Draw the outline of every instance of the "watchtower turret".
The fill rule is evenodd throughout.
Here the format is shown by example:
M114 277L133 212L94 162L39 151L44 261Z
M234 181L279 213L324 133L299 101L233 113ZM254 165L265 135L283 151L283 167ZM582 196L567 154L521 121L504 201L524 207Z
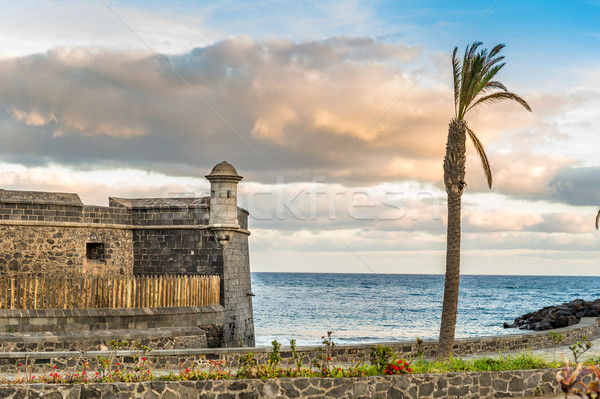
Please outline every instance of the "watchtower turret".
M211 183L210 208L209 225L216 227L222 227L239 228L237 208L237 185L243 177L238 175L236 169L229 163L223 161L215 166L212 170L210 174L206 176L207 180Z
M220 256L222 264L221 270L216 272L221 276L221 303L225 310L225 318L221 346L228 347L255 346L252 298L249 258L248 241L249 232L246 228L245 220L241 218L244 228L240 228L238 217L245 218L246 213L242 209L238 214L237 199L237 186L242 177L238 175L236 169L230 164L226 162L221 162L214 167L210 174L206 176L211 184L209 223L208 229L219 244L216 251L220 251L215 260L217 265Z

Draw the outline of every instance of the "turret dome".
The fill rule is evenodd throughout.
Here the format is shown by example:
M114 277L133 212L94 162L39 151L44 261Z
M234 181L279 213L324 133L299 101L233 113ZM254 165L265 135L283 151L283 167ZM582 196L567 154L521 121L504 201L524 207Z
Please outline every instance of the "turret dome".
M243 176L239 176L236 170L232 165L225 161L223 161L215 166L212 170L210 174L205 176L209 181L221 178L236 180L241 180Z

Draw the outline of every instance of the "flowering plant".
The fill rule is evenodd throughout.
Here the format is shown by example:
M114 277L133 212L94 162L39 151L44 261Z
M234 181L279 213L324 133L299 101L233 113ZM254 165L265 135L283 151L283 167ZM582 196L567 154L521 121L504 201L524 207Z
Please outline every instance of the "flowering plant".
M391 375L407 374L412 372L412 370L408 362L402 359L400 359L396 362L387 364L384 371L384 374Z

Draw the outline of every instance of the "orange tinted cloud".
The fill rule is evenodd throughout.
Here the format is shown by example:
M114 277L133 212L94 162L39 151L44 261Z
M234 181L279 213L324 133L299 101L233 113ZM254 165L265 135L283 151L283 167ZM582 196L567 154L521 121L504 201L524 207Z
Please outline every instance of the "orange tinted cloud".
M226 157L234 161L254 181L273 182L278 174L292 181L307 181L319 174L345 185L374 185L381 182L411 179L440 185L448 123L453 114L449 61L446 57L430 70L422 66L432 61L421 47L384 43L371 38L338 37L320 41L297 42L281 39L258 40L239 36L181 54L155 56L147 52L85 47L55 49L46 53L0 61L0 95L6 104L6 114L0 115L6 138L0 156L17 163L48 162L70 165L92 165L109 161L112 166L147 168L170 174L199 174ZM569 133L561 123L561 115L566 115L596 99L594 92L574 91L563 96L540 93L520 93L529 100L535 112L531 115L516 104L502 104L469 114L469 122L488 150L497 192L524 197L545 197L554 192L550 184L560 169L577 164L572 157L543 151L543 146L570 139ZM468 190L486 190L479 161L470 144L468 148Z

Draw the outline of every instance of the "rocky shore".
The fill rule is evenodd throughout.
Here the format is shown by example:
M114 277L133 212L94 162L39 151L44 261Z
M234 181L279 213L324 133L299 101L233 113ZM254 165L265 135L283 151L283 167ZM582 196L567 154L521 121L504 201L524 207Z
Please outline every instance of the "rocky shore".
M577 299L561 305L545 307L537 311L525 314L515 319L513 323L504 323L504 328L515 328L539 331L547 330L574 325L578 323L582 317L600 317L600 299L589 302L581 299Z

